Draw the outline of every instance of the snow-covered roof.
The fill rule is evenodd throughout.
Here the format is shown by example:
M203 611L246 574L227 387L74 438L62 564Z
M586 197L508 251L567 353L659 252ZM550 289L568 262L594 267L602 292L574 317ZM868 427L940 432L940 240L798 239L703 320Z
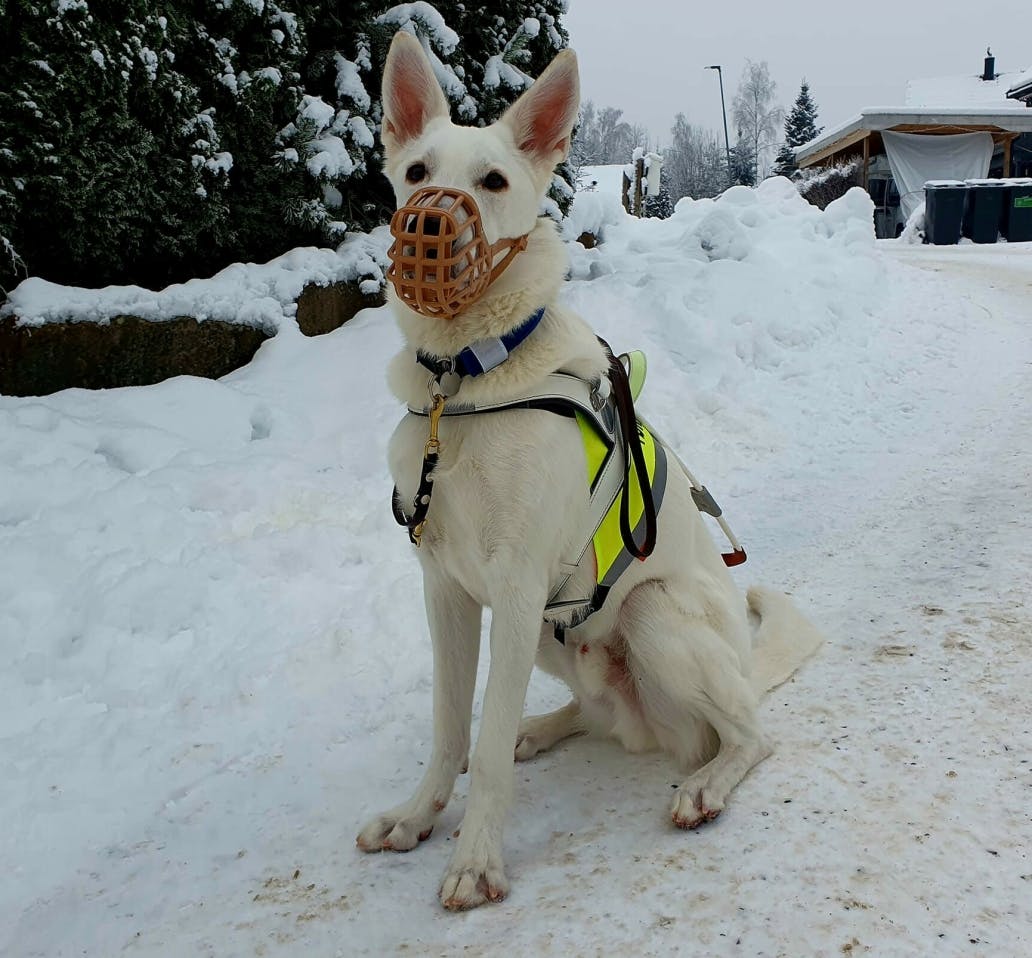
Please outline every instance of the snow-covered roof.
M1026 95L1032 92L1032 67L1022 73L1017 75L1013 80L1007 91L1007 96L1010 97L1016 94L1020 91Z
M843 148L863 138L861 134L867 131L891 130L898 126L945 127L951 128L992 126L1011 132L1032 133L1032 111L1020 106L999 105L992 108L965 107L955 108L920 106L873 107L862 110L860 114L845 122L824 132L821 136L795 149L796 160L800 163L843 140Z
M983 80L979 74L910 80L906 85L905 102L908 107L990 108L1023 109L1023 105L1007 99L1007 94L1022 74L1012 72L998 74L994 80Z
M1022 73L999 73L994 80L983 80L980 74L973 74L910 80L906 85L904 106L868 107L846 122L825 131L817 138L795 149L797 163L822 152L840 140L846 141L863 131L880 131L902 125L963 127L992 125L1013 132L1032 132L1032 119L1023 103L1007 98L1015 89L1032 82L1032 68Z

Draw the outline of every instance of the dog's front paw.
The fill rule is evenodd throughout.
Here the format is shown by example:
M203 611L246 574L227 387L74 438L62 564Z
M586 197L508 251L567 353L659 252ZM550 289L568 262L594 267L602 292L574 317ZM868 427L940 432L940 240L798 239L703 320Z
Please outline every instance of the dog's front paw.
M679 787L675 794L671 810L671 815L674 825L681 829L692 830L718 817L724 807L724 797L714 793L708 788L701 787L690 779Z
M373 819L361 830L356 839L357 847L366 852L394 851L399 852L409 851L429 837L433 827L433 816L412 816L396 811L386 813Z
M467 910L489 902L499 902L507 896L510 885L505 875L501 854L484 851L467 856L457 849L443 880L440 891L440 901L446 909L454 911Z

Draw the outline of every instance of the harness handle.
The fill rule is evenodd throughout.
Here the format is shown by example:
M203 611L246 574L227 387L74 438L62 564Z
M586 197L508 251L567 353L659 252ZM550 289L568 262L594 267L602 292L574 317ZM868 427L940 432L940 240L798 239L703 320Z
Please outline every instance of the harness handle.
M657 511L650 483L628 376L623 364L614 354L608 342L598 337L609 359L609 376L612 387L612 394L620 423L623 449L628 468L634 468L642 498L645 535L640 547L634 538L629 516L631 491L629 477L622 487L619 513L621 534L625 547L630 554L643 561L654 552L657 535Z

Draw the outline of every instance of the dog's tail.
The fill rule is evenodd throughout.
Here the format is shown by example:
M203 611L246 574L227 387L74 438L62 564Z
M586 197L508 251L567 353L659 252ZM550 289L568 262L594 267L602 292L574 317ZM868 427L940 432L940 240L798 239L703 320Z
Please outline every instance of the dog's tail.
M753 586L747 593L747 602L750 618L758 619L758 626L754 635L752 672L750 680L757 697L761 697L787 680L821 645L823 637L796 607L789 597L779 592Z

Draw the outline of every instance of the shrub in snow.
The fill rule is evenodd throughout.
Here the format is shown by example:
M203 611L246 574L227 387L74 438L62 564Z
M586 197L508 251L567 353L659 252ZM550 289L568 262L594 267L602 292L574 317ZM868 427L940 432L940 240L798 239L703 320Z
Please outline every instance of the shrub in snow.
M656 194L645 196L643 202L643 215L650 218L666 219L673 214L674 202L670 193L666 168L660 167L660 186Z
M799 192L805 199L821 209L825 209L831 202L843 196L852 188L861 186L861 165L858 161L847 162L828 168L810 168L799 172L796 185Z

